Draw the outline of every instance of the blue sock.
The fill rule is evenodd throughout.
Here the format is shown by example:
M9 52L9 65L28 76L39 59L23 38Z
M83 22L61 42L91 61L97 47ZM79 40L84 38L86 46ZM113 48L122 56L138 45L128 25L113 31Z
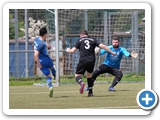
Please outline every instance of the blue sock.
M55 79L56 76L56 72L54 68L52 68L52 74L54 77Z
M52 87L52 78L51 77L47 77L46 80L47 83L49 88Z

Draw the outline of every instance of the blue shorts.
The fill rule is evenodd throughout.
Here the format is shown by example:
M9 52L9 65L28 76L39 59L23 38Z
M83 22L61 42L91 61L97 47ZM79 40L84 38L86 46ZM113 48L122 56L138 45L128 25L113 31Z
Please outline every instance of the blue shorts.
M53 62L52 59L48 58L48 59L42 62L41 61L42 68L39 69L43 72L43 73L46 77L47 76L50 74L50 69L53 68L54 64L53 66Z

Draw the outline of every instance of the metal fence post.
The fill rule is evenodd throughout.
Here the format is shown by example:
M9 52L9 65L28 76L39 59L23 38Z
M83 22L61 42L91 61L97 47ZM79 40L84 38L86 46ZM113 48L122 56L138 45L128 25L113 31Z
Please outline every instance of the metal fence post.
M105 45L108 45L108 31L107 26L108 28L107 23L107 11L104 11L104 40L103 40Z
M132 13L131 26L131 32L132 36L131 39L132 47L132 51L134 51L134 42L135 38L134 29L135 25L134 27L134 14ZM132 59L132 71L134 74L135 70L135 62L133 57Z
M58 29L59 31L58 26L58 9L55 9L55 31L56 43L56 47L55 45L56 51L56 82L57 86L60 86L60 75L59 71L60 67L59 62L59 33Z
M15 23L14 21L15 27L15 42L16 40L15 45L15 49L18 50L19 48L18 35L18 10L16 9L14 10L15 16ZM19 54L20 53L16 52L16 76L18 80L19 78Z
M138 33L138 13L136 10L134 13L134 32L135 36L134 34L135 38L134 36L135 50L138 54L139 52L139 46ZM135 63L136 67L135 65L135 69L137 76L139 73L139 62L137 58L135 59Z
M27 9L25 9L25 49L27 52L28 48L28 16ZM26 77L27 79L29 75L28 64L28 52L25 53L26 63Z
M84 24L85 30L89 31L88 30L88 15L87 10L84 10Z
M108 17L109 15L109 22L108 25L109 23L108 32L109 30L108 34L109 32L109 37L108 44L111 45L111 38L112 40L111 35L111 13L110 11Z

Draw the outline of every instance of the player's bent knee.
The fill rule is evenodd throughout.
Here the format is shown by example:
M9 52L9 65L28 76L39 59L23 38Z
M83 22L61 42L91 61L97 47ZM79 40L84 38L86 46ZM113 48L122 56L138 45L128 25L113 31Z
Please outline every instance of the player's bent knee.
M86 76L87 78L91 78L92 77L92 73L87 72Z
M50 71L47 71L43 72L46 77L49 77L50 75Z
M117 76L120 80L123 76L123 73L121 71L117 74L116 78Z
M96 79L99 74L100 76L100 71L96 70L92 73L92 78L95 79Z
M92 76L95 76L101 74L99 70L96 69L92 74Z

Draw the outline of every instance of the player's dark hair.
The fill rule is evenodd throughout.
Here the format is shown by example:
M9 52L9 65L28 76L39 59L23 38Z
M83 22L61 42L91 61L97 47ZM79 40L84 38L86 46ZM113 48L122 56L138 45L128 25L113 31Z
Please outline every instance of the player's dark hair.
M119 38L117 37L113 37L113 40L118 40L119 42Z
M83 30L79 33L83 35L88 35L88 34L87 30Z
M43 36L47 33L47 29L45 28L41 28L39 31L39 36Z

